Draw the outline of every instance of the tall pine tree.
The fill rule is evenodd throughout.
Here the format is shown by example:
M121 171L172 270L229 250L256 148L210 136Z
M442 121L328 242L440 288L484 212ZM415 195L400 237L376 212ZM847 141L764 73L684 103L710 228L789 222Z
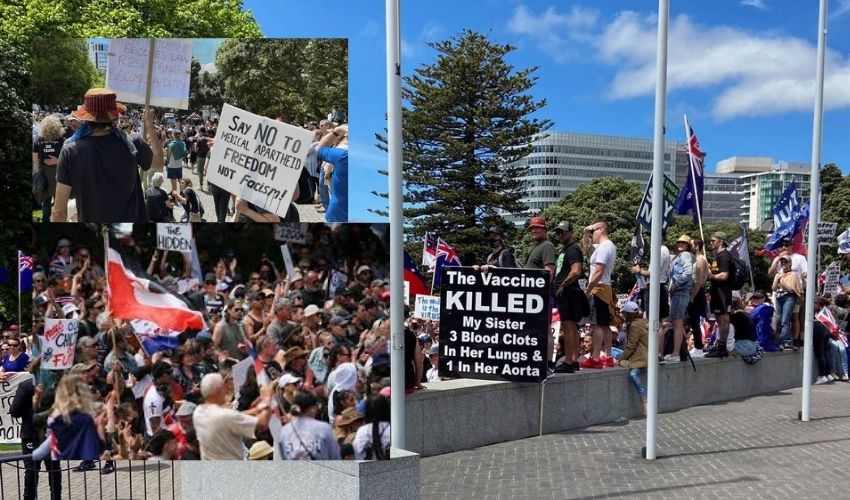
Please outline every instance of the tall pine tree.
M437 232L464 256L484 256L491 250L481 232L490 224L504 224L499 212L517 213L526 209L520 202L527 167L515 165L516 161L530 154L532 140L552 125L548 120L531 117L545 105L545 100L535 100L530 92L537 80L535 67L517 70L505 59L516 48L491 42L482 34L467 30L452 39L428 44L438 52L435 63L418 67L411 76L404 78L403 97L407 105L403 111L403 140L406 234L412 246L420 246L425 232ZM386 135L377 135L379 148L386 150Z

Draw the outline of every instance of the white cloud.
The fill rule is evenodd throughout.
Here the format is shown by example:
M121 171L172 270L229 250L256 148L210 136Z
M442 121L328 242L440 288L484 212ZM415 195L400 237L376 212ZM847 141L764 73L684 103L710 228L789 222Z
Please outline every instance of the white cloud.
M844 15L850 13L850 0L838 0L838 6L832 14L833 19Z
M200 73L206 72L211 74L215 74L217 70L217 69L214 62L212 62L201 65Z
M536 41L540 49L548 53L559 62L564 62L573 58L578 54L577 44L589 42L593 40L593 31L597 25L600 13L594 9L574 5L569 12L561 13L552 5L540 13L533 12L520 3L508 23L509 31L516 34L528 36Z
M718 88L719 95L712 104L713 115L721 119L742 116L760 116L792 111L811 110L814 98L816 47L808 41L797 37L755 33L725 26L707 27L693 23L687 16L679 15L670 22L668 50L668 90ZM621 13L606 27L596 42L601 61L617 68L608 95L614 99L653 95L655 88L655 67L656 25L654 18L627 11ZM825 103L828 108L850 107L850 58L835 51L829 51L825 89Z
M745 6L752 7L763 10L767 10L767 6L763 0L741 0L741 5Z

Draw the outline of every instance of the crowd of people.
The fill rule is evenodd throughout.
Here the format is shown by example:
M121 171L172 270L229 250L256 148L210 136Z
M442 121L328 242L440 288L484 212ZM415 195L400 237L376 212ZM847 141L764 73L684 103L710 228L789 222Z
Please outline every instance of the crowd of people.
M209 115L205 118L197 112L178 117L171 113L143 112L137 109L129 109L116 101L116 94L108 89L94 88L85 93L84 103L71 112L33 112L32 151L34 208L41 210L42 221L117 222L198 222L206 220L220 222L298 222L300 218L296 204L313 205L327 222L346 222L348 200L348 125L324 119L298 124L315 135L286 216L280 217L206 181L210 158L218 125L217 117ZM205 213L203 198L212 198L215 213ZM287 120L284 112L274 119L283 122Z
M267 257L246 269L231 252L218 256L203 251L202 266L206 271L201 282L193 277L184 257L148 248L127 235L115 240L131 269L134 256L141 260L135 270L203 314L205 324L202 330L177 332L171 337L148 336L146 326L129 318L117 319L110 314L106 272L91 250L94 245L58 238L37 262L33 279L34 337L6 337L0 377L9 372L31 372L34 380L22 385L15 397L23 424L23 446L37 464L45 460L50 470L58 459L81 459L79 470L94 469L101 460L101 473L112 472L117 459L384 459L389 457L389 331L386 251L368 225L310 225L308 244L289 243L297 265L289 276ZM78 319L74 365L66 371L43 369L40 336L47 318Z
M640 377L651 355L666 363L678 363L693 358L726 358L732 352L750 364L758 363L764 351L797 350L803 345L804 296L807 277L807 257L794 252L790 241L783 242L769 269L772 285L770 290L741 290L751 288L744 262L730 254L728 234L715 231L707 243L682 234L669 246L661 246L659 329L649 333L649 272L647 266L637 260L631 269L637 283L629 295L617 297L614 270L617 253L622 251L609 238L610 225L603 219L581 229L566 220L551 229L561 248L550 240L549 226L543 217L532 217L526 226L534 242L524 261L518 258L498 226L486 230L494 251L476 267L485 272L495 267L519 267L548 270L552 277L552 293L558 314L559 330L553 334L549 348L550 371L560 373L573 373L580 370L626 367L642 399L647 394ZM850 319L850 287L838 294L821 294L816 298L813 345L817 366L816 384L847 380L850 351L847 347L848 323ZM408 353L408 388L439 379L436 368L439 357L439 323L410 319L408 326L412 347ZM658 335L658 353L648 353L648 335Z

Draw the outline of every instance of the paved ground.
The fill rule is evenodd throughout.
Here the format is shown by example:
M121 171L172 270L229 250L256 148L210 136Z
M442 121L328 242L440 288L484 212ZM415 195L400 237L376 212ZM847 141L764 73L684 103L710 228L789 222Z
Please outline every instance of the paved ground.
M800 403L800 389L739 401L696 407L660 415L658 430L658 460L650 463L639 456L645 439L645 423L643 419L532 438L422 459L422 499L520 499L685 498L748 498L850 498L848 486L850 458L850 384L837 382L812 388L813 420L805 424L796 419Z
M68 471L68 462L62 462L62 499L113 499L130 500L147 499L168 500L179 499L179 473L168 463L164 463L158 468L155 462L118 462L118 472L107 475L100 475L97 471L83 473ZM0 498L7 500L23 498L23 472L15 467L24 468L22 464L13 463L1 465ZM50 499L47 476L43 468L39 478L38 499ZM78 462L70 462L71 467L77 466Z

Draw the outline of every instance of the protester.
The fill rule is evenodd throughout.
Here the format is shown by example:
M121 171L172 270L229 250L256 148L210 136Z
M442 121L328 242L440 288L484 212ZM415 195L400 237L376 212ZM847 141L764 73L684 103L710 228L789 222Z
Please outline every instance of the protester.
M46 115L38 125L38 133L33 142L32 154L33 168L33 192L39 200L42 211L43 222L49 222L52 208L52 203L56 188L56 174L59 156L64 142L64 131L60 119L54 115Z
M693 285L691 289L690 300L687 313L688 317L688 325L691 331L694 345L694 348L689 351L690 356L697 359L704 357L704 345L701 331L702 321L708 317L708 307L705 287L710 271L708 261L705 255L704 244L703 240L692 240L692 249L695 254L693 281Z
M775 275L772 287L774 298L778 304L779 318L779 340L781 348L788 349L793 345L792 330L793 315L797 305L798 300L803 296L802 283L798 274L792 271L791 259L786 256L778 257L779 269Z
M730 311L732 306L732 278L735 272L732 258L727 249L727 238L724 232L716 232L711 237L711 244L714 251L715 261L712 266L712 271L708 274L711 282L711 311L717 319L718 325L718 338L714 345L706 355L706 357L718 357L722 358L728 356L727 341L729 334Z
M629 378L637 391L640 398L642 415L646 415L646 402L647 392L641 381L641 375L646 371L648 351L648 323L642 316L639 306L634 302L629 301L623 304L621 311L625 320L626 338L626 344L619 361L621 367L629 369Z
M685 337L685 326L686 312L690 299L694 273L693 266L694 259L691 253L691 240L687 235L683 235L676 241L676 256L672 261L669 282L670 318L672 322L674 335L673 350L671 354L664 357L664 362L676 362L680 360L680 354Z
M592 326L592 340L593 346L591 356L581 363L581 368L601 368L613 366L614 362L609 353L612 341L609 326L616 324L616 307L614 293L612 286L612 274L617 252L616 246L608 237L608 226L606 221L599 221L585 228L584 244L586 249L593 243L594 249L589 262L590 270L586 291L590 306L590 322Z
M506 246L504 232L499 226L491 226L486 233L493 247L493 251L486 257L485 264L492 267L514 268L518 267L514 255L513 250L510 246Z
M560 371L571 373L579 370L578 353L579 336L578 331L578 322L589 315L590 311L587 298L579 285L579 278L583 276L583 255L580 247L573 234L573 226L569 221L562 222L554 229L563 247L556 261L555 280L555 296L561 323L561 330L560 334L563 339L565 360Z

